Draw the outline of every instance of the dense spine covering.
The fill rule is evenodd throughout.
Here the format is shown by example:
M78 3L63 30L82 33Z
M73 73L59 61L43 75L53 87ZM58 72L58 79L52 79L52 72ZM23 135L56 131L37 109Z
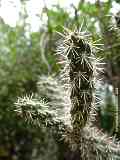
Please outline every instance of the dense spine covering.
M67 61L66 65L69 66L68 69L68 74L70 86L70 92L71 106L72 104L71 111L71 117L73 129L74 130L77 132L77 130L80 131L80 129L83 129L87 123L92 109L93 103L94 98L93 97L95 88L94 85L94 73L95 69L94 62L95 59L93 54L91 45L87 39L88 38L88 34L84 35L84 33L80 32L72 32L68 30L67 29L65 34L62 48L64 48L64 54L66 54ZM84 38L85 36L86 38L86 39Z
M72 123L74 130L78 129L82 129L86 124L89 117L90 112L93 101L93 93L94 89L93 82L93 68L91 60L91 55L92 51L90 45L81 38L78 34L73 32L73 33L71 36L71 42L67 44L69 45L73 45L72 49L69 51L68 58L70 61L70 69L69 73L70 79L71 89L71 93L70 98L72 103L71 114L72 119Z

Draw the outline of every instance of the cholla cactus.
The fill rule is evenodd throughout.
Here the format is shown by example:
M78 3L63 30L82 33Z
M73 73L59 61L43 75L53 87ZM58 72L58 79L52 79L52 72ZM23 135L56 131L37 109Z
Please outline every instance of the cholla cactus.
M65 139L71 145L72 149L76 149L80 151L80 156L81 160L112 160L116 159L120 155L120 151L119 146L113 139L104 134L95 127L93 127L92 120L94 116L95 103L96 99L95 94L95 86L97 73L99 72L99 68L97 68L97 64L99 64L99 60L95 58L94 53L97 44L91 41L90 35L85 32L73 31L73 32L65 28L65 34L62 34L63 39L61 40L58 48L57 53L61 55L65 58L65 65L63 70L64 76L62 73L65 89L67 85L67 94L61 89L62 84L58 83L58 79L54 80L49 77L47 81L44 77L39 84L41 91L47 92L47 96L50 101L46 106L42 101L37 102L37 100L27 99L18 99L18 102L16 103L16 107L19 108L20 113L24 114L29 113L27 118L34 120L35 118L43 124L43 120L45 125L49 127L57 124L60 132ZM62 113L66 112L66 107L68 107L68 110L71 115L69 118L70 123L65 123L66 118L59 115L60 111L60 105L63 111ZM64 111L65 102L67 104Z
M68 89L69 89L71 104L71 119L72 129L67 130L65 138L69 142L73 149L79 149L81 157L82 160L89 160L93 159L98 160L109 159L107 160L113 159L114 155L114 154L119 153L119 145L115 145L115 144L112 139L111 137L111 139L106 135L104 134L92 125L92 118L94 117L95 109L96 96L95 95L95 84L97 80L97 76L100 70L101 70L100 65L100 60L98 60L95 56L93 52L96 50L97 46L98 45L91 41L90 35L84 32L74 31L73 32L65 28L65 32L62 36L63 38L58 49L58 54L62 55L65 59L65 65L64 70L65 76L69 85Z
M63 45L65 47L66 53L68 59L67 61L67 65L69 65L69 70L68 72L70 80L69 81L71 89L70 97L72 105L71 110L72 123L73 127L74 130L78 129L79 130L84 128L90 116L90 112L92 107L93 100L94 84L93 86L94 80L94 67L92 63L92 62L94 59L92 52L92 49L89 43L84 39L83 35L76 32L67 31Z

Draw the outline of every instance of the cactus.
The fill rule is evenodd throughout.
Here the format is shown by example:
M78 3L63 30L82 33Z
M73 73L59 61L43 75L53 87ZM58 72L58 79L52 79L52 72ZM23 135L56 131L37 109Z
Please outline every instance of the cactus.
M71 103L71 121L72 129L67 130L65 138L67 142L69 142L73 150L74 149L78 149L80 152L80 156L82 160L99 160L103 159L108 160L113 159L113 158L116 153L119 154L119 145L115 144L115 143L112 138L111 138L104 134L95 127L94 127L92 123L92 119L95 118L95 104L97 100L95 94L95 84L98 80L97 77L101 69L100 66L100 60L96 58L94 52L96 49L97 44L91 41L90 35L87 33L79 31L73 31L73 32L67 29L65 29L65 33L61 36L63 37L61 45L60 45L58 50L58 54L62 55L65 59L64 76L62 77L69 77L67 78L66 78L69 85L68 89L69 91Z
M77 32L75 31L73 32L67 29L65 29L65 35L61 36L64 37L63 43L60 45L58 50L61 55L66 58L64 70L65 70L65 77L68 77L67 82L69 85L69 89L71 104L71 118L72 122L73 130L79 130L84 128L93 115L90 114L93 113L94 109L95 101L95 88L96 70L98 70L98 68L96 68L97 61L98 61L95 57L93 53L93 47L89 41L90 39L89 34L82 32Z
M95 85L96 81L100 68L98 68L99 60L95 58L94 52L97 44L91 41L91 37L88 33L79 31L71 31L65 28L65 34L59 34L63 37L58 48L57 53L63 56L65 60L64 67L62 73L62 77L64 84L65 90L67 87L67 92L65 93L62 88L63 83L59 83L57 79L53 80L53 78L48 77L48 81L43 78L39 84L40 90L47 92L47 97L51 100L47 105L41 101L34 99L30 98L25 98L23 99L19 98L17 103L15 104L18 109L18 112L24 116L27 112L27 118L33 121L36 119L41 123L49 127L56 125L61 136L64 137L65 141L69 143L71 148L74 150L79 150L81 160L112 160L117 159L120 155L119 143L117 143L114 139L109 137L102 132L97 129L92 122L93 117L94 119L96 97L95 96ZM68 119L66 118L67 114L65 114L65 117L59 115L60 107L63 111L60 113L66 113L66 108L68 107L68 112L69 110L68 116L70 116ZM66 123L65 120L70 121L70 123ZM57 102L51 102L55 100ZM68 106L64 103L69 104ZM65 105L66 107L62 107Z

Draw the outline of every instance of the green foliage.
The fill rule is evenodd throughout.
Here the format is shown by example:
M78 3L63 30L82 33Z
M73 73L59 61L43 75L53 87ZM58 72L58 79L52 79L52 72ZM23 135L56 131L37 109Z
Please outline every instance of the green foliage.
M57 30L57 31L61 31L62 27L63 26L68 23L70 19L69 14L70 13L68 13L62 8L58 5L54 6L53 6L52 10L50 9L45 9L45 11L43 13L45 12L47 15L49 20L48 27L48 32L53 32Z
M98 14L98 10L95 4L88 3L84 3L81 5L80 3L79 9L82 10L83 13L87 13L89 15L93 16L97 16Z
M4 147L5 152L9 154L3 155L6 157L11 157L15 156L19 159L32 159L32 152L40 147L41 143L43 143L43 148L42 149L48 145L44 145L48 141L42 142L42 135L45 135L42 128L33 132L34 128L27 127L27 124L23 121L19 121L19 119L13 111L13 102L15 102L17 97L23 95L27 93L36 92L37 88L36 83L38 79L38 75L42 73L48 73L48 69L45 61L42 61L43 58L41 54L41 49L40 42L42 41L42 37L43 31L32 33L25 31L26 23L19 24L14 28L7 25L1 20L0 29L1 33L0 46L1 47L0 54L0 72L1 76L0 83L1 88L0 93L0 132L0 143L1 151ZM55 62L55 57L49 55L50 63L54 66ZM51 133L47 133L46 138L51 136L51 140L56 147L55 141L52 137ZM37 144L36 139L40 139L40 143ZM57 146L53 151L57 152ZM24 18L20 21L24 22ZM12 149L15 153L11 153ZM53 70L58 70L54 67ZM56 157L54 153L53 158ZM38 147L35 149L36 144ZM16 151L16 148L20 149ZM24 155L22 154L24 149ZM35 155L38 155L37 151ZM27 147L22 147L25 145ZM51 153L52 155L52 150ZM50 154L46 155L47 156Z

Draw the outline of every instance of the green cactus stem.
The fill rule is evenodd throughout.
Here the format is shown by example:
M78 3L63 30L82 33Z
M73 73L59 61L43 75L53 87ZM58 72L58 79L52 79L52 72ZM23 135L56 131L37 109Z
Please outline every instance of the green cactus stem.
M93 62L94 58L91 45L89 43L87 40L88 35L85 35L86 39L86 41L83 34L78 32L72 32L67 30L65 37L63 46L65 49L67 57L67 66L69 63L69 78L70 88L71 88L70 92L71 106L72 104L71 110L71 114L73 130L79 130L85 127L86 123L87 123L90 116L90 112L92 107L93 101L93 94L95 89L94 84L94 64Z

